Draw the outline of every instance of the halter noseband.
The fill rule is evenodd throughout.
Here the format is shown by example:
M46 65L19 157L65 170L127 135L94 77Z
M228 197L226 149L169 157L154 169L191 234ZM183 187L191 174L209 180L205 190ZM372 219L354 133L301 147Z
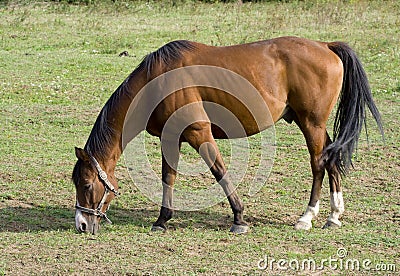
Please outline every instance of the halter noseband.
M105 189L102 199L96 209L85 208L85 207L80 206L78 200L75 207L76 209L89 214L102 218L107 222L111 224L112 223L110 219L106 216L106 212L102 212L101 209L102 209L107 198L111 191L116 197L118 194L118 192L109 180L107 175L105 171L103 171L98 162L89 151L88 154L93 164L97 170L98 171L98 175Z

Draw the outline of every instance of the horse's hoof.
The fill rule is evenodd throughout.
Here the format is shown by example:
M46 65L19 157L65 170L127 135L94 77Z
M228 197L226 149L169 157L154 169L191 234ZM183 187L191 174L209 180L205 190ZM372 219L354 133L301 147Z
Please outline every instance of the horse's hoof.
M166 227L165 227L158 225L153 225L151 229L151 231L158 232L165 232L167 230Z
M230 227L230 232L234 233L235 234L243 234L247 232L248 232L249 228L249 226L247 225L241 225L233 224L231 228Z
M303 221L299 221L295 224L294 229L297 230L310 230L312 228L312 224L310 223L308 223Z
M331 221L327 221L325 225L324 224L323 229L331 229L340 228L341 226L341 224L339 220L338 223L333 222Z

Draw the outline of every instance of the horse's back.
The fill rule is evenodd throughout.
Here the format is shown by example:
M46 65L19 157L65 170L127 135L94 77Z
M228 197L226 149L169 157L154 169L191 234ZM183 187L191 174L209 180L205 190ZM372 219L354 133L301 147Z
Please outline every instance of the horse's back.
M327 47L327 43L314 41L295 37L283 37L251 43L219 47L193 42L184 42L190 44L190 50L183 51L181 57L169 63L167 67L159 72L177 69L199 67L195 75L182 74L182 78L192 78L196 84L196 79L217 79L217 84L208 85L184 87L170 96L165 98L155 112L156 123L151 125L160 125L161 132L161 127L176 110L191 103L201 101L214 103L230 111L243 125L247 135L252 135L271 125L281 118L288 106L297 111L330 108L335 102L340 90L342 75L342 65L340 59ZM244 89L236 94L229 91L223 87L231 88L233 82ZM204 110L199 110L192 113L194 119L199 113L199 120L204 120ZM245 89L250 86L242 86L242 79L249 83L258 94L251 94L251 89ZM215 132L216 138L224 138L223 133ZM205 70L205 68L219 68L221 71ZM327 102L330 106L317 105L322 102ZM256 104L247 103L251 97ZM227 78L225 71L232 72ZM261 123L257 117L265 119ZM263 102L264 106L260 107L259 102ZM234 75L241 76L235 79Z
M341 60L328 47L328 43L322 42L296 37L281 37L273 39L237 45L218 47L192 42L196 50L187 53L179 66L207 65L221 67L232 71L244 77L262 94L267 94L283 102L287 102L289 92L297 90L310 89L315 90L316 87L323 89L326 84L337 83L342 77L343 66Z

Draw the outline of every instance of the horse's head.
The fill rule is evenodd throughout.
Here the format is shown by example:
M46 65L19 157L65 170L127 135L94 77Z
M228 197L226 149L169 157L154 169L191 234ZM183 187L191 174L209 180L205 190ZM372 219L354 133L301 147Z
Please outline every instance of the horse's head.
M113 184L109 179L106 172L102 169L97 160L91 154L80 148L75 148L75 153L78 160L74 168L72 178L76 188L76 203L75 224L78 232L88 232L94 234L98 231L100 221L102 218L111 223L105 213L107 210L110 202L117 194L116 188L116 183Z

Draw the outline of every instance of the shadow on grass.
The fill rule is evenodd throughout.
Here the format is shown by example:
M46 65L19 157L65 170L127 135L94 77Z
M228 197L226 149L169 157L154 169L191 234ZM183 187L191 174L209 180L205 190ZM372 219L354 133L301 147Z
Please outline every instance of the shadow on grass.
M43 207L28 205L26 206L18 206L4 207L0 209L0 232L23 232L61 230L61 231L68 230L74 227L73 222L74 216L73 209L53 207Z
M45 207L28 205L30 206L16 206L0 208L0 232L13 232L17 233L24 232L53 231L63 231L74 230L74 209L70 208L56 207ZM207 229L214 230L226 230L231 226L233 219L232 215L208 209L204 211L190 211L192 212L179 211L175 212L174 217L167 223L169 230L189 228ZM117 207L111 208L107 214L112 221L114 225L131 225L143 228L151 228L152 223L157 219L159 213L158 207L154 207L149 208L127 209ZM272 221L267 218L253 217L245 217L249 223L253 225L258 225L262 224L267 225L272 225L283 224L276 221Z

